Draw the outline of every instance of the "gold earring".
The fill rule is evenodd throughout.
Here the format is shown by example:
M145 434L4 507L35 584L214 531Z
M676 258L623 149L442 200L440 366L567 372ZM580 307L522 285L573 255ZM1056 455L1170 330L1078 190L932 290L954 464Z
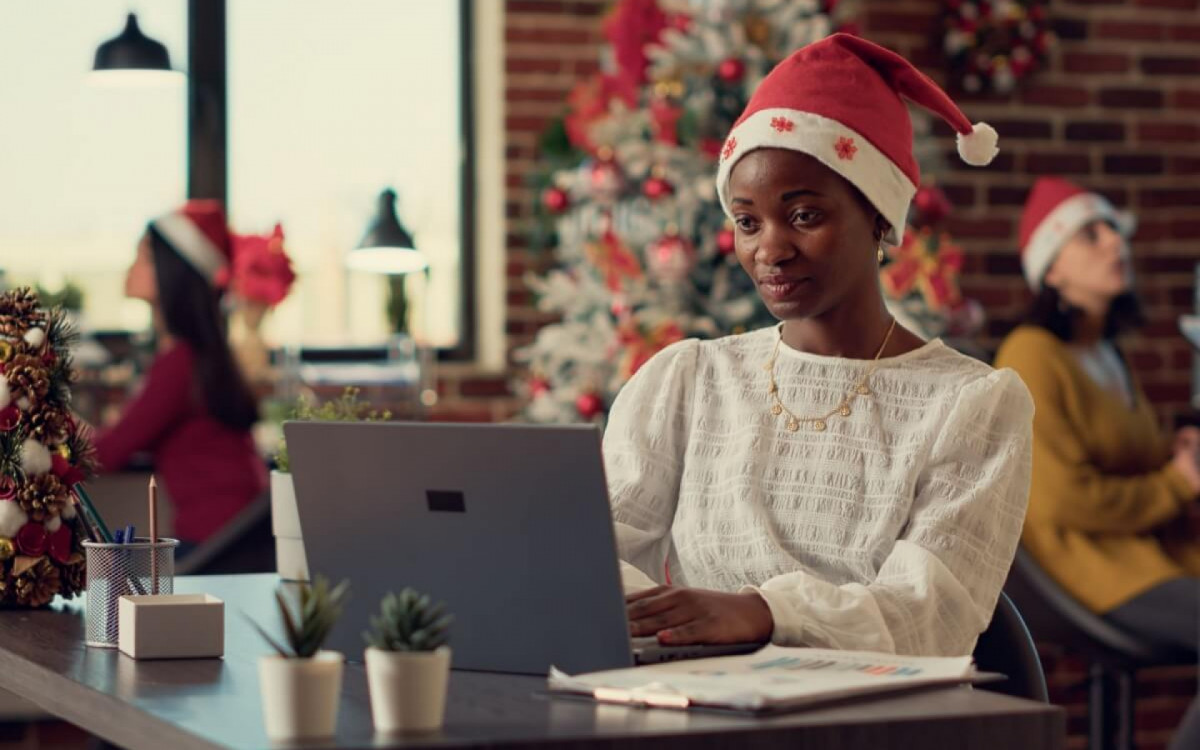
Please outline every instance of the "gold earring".
M877 255L879 264L883 264L886 258L885 251L882 242L878 247L878 251Z

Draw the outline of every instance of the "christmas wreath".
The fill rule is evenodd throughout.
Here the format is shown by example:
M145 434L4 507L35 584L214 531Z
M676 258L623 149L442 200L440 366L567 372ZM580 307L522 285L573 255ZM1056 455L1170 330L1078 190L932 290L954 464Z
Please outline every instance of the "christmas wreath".
M960 89L972 93L987 91L1003 94L1010 92L1043 63L1052 40L1045 0L947 0L944 24L943 48L947 57L949 77L952 83Z

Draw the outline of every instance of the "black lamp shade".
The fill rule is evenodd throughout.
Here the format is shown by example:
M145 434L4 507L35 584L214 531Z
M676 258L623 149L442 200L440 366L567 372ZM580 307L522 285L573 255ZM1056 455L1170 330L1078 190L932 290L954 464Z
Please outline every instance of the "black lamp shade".
M379 196L376 211L364 236L356 248L346 255L346 265L353 269L383 274L400 275L427 269L428 264L424 257L416 248L412 237L399 221L395 206L397 195L392 189L385 189Z
M167 49L164 45L146 36L141 32L135 14L129 13L125 27L121 34L101 44L95 54L93 71L134 70L146 70L171 71L169 56Z

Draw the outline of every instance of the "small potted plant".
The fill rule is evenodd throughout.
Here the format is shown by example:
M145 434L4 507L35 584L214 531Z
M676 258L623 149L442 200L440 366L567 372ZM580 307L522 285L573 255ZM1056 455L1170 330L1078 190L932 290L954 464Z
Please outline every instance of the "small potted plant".
M331 737L335 731L342 684L344 657L341 653L322 650L322 646L341 615L349 584L345 580L332 589L327 580L319 576L312 584L300 584L294 603L279 589L275 595L286 638L286 646L270 636L255 622L254 627L277 653L260 657L259 672L265 724L268 737L273 740L309 739Z
M451 617L446 614L442 604L433 604L428 596L407 588L397 594L391 593L382 600L380 616L370 618L372 629L364 634L368 647L365 656L372 714L376 730L383 733L408 732L432 732L442 727L449 674L451 651L447 644Z
M290 466L290 460L285 440L280 439L275 458L276 467L271 473L271 503L272 527L276 545L277 572L284 581L307 581L309 576ZM390 411L378 411L359 398L359 389L350 387L345 389L340 397L318 404L303 397L298 399L285 418L290 421L387 421L393 416Z

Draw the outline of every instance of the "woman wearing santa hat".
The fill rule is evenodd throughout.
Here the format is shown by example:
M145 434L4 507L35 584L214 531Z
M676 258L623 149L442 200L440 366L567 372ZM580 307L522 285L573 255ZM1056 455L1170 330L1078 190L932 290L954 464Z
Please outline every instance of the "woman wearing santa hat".
M1200 429L1187 428L1170 437L1162 434L1156 414L1116 343L1118 335L1142 322L1133 290L1129 241L1135 225L1131 216L1116 209L1104 198L1058 177L1040 179L1029 194L1020 225L1021 256L1025 277L1036 295L1028 322L1008 336L997 357L997 365L1014 368L1026 382L1035 400L1033 478L1023 543L1036 560L1074 597L1118 626L1162 644L1196 650L1200 628L1200 541L1188 534L1186 518L1200 496Z
M763 80L724 143L716 181L721 203L735 225L736 255L780 325L713 341L683 341L662 351L641 369L617 397L605 435L604 450L632 632L668 644L773 641L780 644L921 654L968 654L991 618L1015 550L1025 513L1030 468L1032 401L1015 372L994 370L935 341L927 342L896 324L882 298L878 268L885 244L898 244L919 178L905 97L943 117L959 134L959 153L971 164L986 164L996 152L994 130L970 122L935 84L894 53L856 37L838 34L796 51Z
M222 209L215 201L191 201L179 210L151 221L137 248L137 255L125 279L126 296L148 302L152 308L158 351L142 385L114 426L102 432L95 441L98 462L104 471L119 471L136 452L148 451L153 455L155 471L174 504L175 532L185 545L197 544L221 528L266 488L265 466L256 451L249 431L258 418L256 399L242 379L227 343L220 305L221 289L231 263L232 242Z

